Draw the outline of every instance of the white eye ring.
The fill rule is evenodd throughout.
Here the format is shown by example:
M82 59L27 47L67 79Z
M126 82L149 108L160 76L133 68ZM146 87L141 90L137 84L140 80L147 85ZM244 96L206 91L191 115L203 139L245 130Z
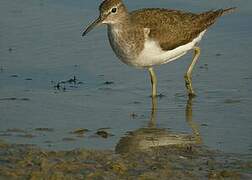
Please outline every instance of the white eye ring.
M113 13L116 13L117 11L117 7L116 9L115 7L111 9L112 14Z

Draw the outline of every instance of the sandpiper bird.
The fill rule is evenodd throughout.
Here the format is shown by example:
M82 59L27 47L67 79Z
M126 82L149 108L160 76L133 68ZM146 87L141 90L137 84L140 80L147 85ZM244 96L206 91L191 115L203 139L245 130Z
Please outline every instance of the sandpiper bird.
M119 59L128 65L139 68L143 68L148 70L151 78L152 88L152 97L157 96L157 79L154 71L153 66L167 63L177 59L187 53L188 51L193 50L194 52L193 60L184 76L188 95L191 97L195 95L192 85L192 71L200 54L200 49L198 44L206 31L217 19L219 17L236 8L221 9L214 11L205 12L198 14L176 10L154 8L142 9L130 12L129 12L121 0L104 0L99 7L100 13L99 17L90 25L87 28L82 35L84 36L97 25L106 24L108 28L108 36L111 47Z

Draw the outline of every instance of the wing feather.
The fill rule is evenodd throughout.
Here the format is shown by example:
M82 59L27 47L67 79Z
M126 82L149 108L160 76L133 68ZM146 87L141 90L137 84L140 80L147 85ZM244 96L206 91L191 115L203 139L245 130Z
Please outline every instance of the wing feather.
M199 14L196 14L188 12L174 10L162 9L155 9L143 9L131 12L131 21L137 25L142 27L150 29L149 37L158 41L160 45L163 50L171 50L177 47L188 43L197 37L200 33L206 29L216 21L217 17L221 16L225 10L210 11Z

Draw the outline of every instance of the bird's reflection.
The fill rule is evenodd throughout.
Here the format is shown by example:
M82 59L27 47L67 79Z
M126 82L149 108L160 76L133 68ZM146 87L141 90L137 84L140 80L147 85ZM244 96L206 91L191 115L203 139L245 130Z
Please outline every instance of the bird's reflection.
M201 139L199 131L197 124L193 122L192 115L192 98L187 99L187 104L185 110L186 121L192 130L192 134L178 133L172 133L166 129L158 128L156 126L157 104L157 98L152 98L152 106L151 117L149 122L148 127L138 129L132 132L128 132L126 136L122 137L118 143L115 149L116 153L125 153L137 151L146 150L152 147L178 145L201 144Z

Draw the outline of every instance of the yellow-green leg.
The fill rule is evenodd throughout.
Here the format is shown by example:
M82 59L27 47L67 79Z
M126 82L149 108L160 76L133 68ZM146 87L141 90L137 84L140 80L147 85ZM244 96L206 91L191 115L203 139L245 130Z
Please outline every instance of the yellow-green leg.
M188 94L189 97L194 97L196 95L193 89L192 84L192 73L193 67L194 67L196 63L198 58L199 58L200 52L200 48L198 47L194 47L194 56L192 62L189 67L187 72L184 77L185 79L185 84Z
M148 68L148 70L151 78L152 90L152 97L156 97L157 95L157 78L154 70L153 67L152 67Z

